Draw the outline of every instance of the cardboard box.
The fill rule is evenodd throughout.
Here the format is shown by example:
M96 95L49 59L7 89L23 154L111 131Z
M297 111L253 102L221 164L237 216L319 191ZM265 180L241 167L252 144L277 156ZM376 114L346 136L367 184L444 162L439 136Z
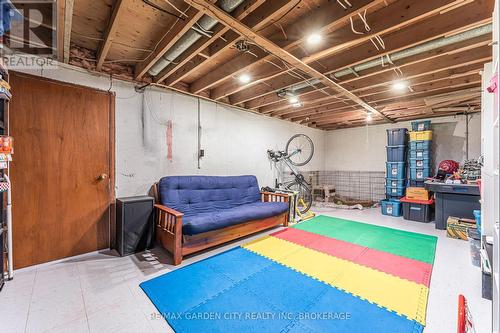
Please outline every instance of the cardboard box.
M457 239L468 240L467 231L470 228L476 228L477 226L474 220L454 217L450 216L447 221L447 237L453 238Z
M414 187L408 187L406 191L406 198L412 200L424 201L428 201L429 199L429 191L424 188Z

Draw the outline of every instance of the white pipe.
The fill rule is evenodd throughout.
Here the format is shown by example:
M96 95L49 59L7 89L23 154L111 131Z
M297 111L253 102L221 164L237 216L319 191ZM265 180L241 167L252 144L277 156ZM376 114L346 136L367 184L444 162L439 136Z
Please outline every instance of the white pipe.
M176 59L198 40L207 34L195 26L197 25L208 32L212 28L219 22L208 15L204 15L197 21L195 25L178 40L151 68L148 73L153 76L157 75L170 64L175 62ZM240 5L245 0L222 0L220 4L221 9L229 13L230 13Z
M493 28L492 24L488 24L451 36L438 38L404 50L398 51L388 55L388 59L392 62L434 50L439 48L475 38L492 32ZM333 79L338 79L344 76L350 75L354 73L358 73L365 70L379 66L384 67L384 61L380 58L378 58L373 60L362 63L355 66L344 69L331 74L329 75ZM287 90L295 91L303 89L310 86L312 84L320 83L320 80L312 80L308 83L303 83L291 86Z

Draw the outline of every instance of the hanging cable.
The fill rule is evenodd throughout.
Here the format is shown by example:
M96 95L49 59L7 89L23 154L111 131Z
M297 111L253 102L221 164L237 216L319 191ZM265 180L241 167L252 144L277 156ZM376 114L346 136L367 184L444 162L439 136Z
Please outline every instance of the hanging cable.
M366 18L367 10L366 8L363 13L362 15L359 11L358 14L358 15L361 19L365 26L365 30L368 32L371 31L371 28L368 23Z
M351 28L354 34L358 34L362 35L365 33L357 31L354 27L354 24L353 19L351 16L350 19Z
M153 3L148 0L142 0L145 4L151 7L164 13L185 21L185 18L170 12L157 5ZM184 13L183 15L187 17ZM174 6L174 8L178 9Z

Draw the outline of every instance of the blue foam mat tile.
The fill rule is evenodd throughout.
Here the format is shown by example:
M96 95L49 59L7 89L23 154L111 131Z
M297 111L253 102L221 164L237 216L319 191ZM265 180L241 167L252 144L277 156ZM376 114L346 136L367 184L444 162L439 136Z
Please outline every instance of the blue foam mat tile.
M222 274L232 280L232 281L239 282L243 280L273 264L273 262L268 260L262 260L262 257L240 247L238 247L231 250L227 251L220 255L214 256L205 262L215 271Z
M410 333L421 333L423 330L423 326L415 321L410 320L395 313L351 295L335 288L330 288L324 294L309 310L298 322L303 326L314 332L368 332L401 333L405 332Z
M285 316L281 316L275 309L262 302L257 296L251 293L240 284L238 284L186 313L182 313L182 317L171 321L172 326L176 332L214 332L234 332L243 333L266 332L281 332L291 323L291 319Z
M319 296L331 287L315 280L302 275L282 265L273 262L271 266L255 274L252 278L242 282L242 286L253 293L257 293L259 298L264 302L285 313L293 315L294 319L301 313L306 311ZM264 260L268 260L267 259L260 257Z
M423 328L420 324L325 284L242 248L237 248L169 273L141 284L142 288L171 326L178 332L348 332L380 332L421 333ZM350 319L339 318L344 313L350 313ZM261 316L267 313L270 317L265 318Z
M217 274L205 264L201 263L187 266L176 270L140 284L140 286L155 305L160 313L165 316L171 313L183 312L192 308L223 291L233 286L235 282L221 274Z

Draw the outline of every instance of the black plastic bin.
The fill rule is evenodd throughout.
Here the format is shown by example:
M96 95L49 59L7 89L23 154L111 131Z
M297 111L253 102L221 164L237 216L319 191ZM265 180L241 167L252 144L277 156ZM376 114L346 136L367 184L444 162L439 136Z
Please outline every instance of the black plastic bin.
M399 200L402 202L403 208L403 216L405 220L415 221L417 222L428 223L433 220L433 206L434 202L433 199L428 201L424 201L410 200L405 197Z
M388 129L387 132L387 145L389 146L393 146L406 145L406 144L408 140L408 130L405 128L397 128L395 129Z

